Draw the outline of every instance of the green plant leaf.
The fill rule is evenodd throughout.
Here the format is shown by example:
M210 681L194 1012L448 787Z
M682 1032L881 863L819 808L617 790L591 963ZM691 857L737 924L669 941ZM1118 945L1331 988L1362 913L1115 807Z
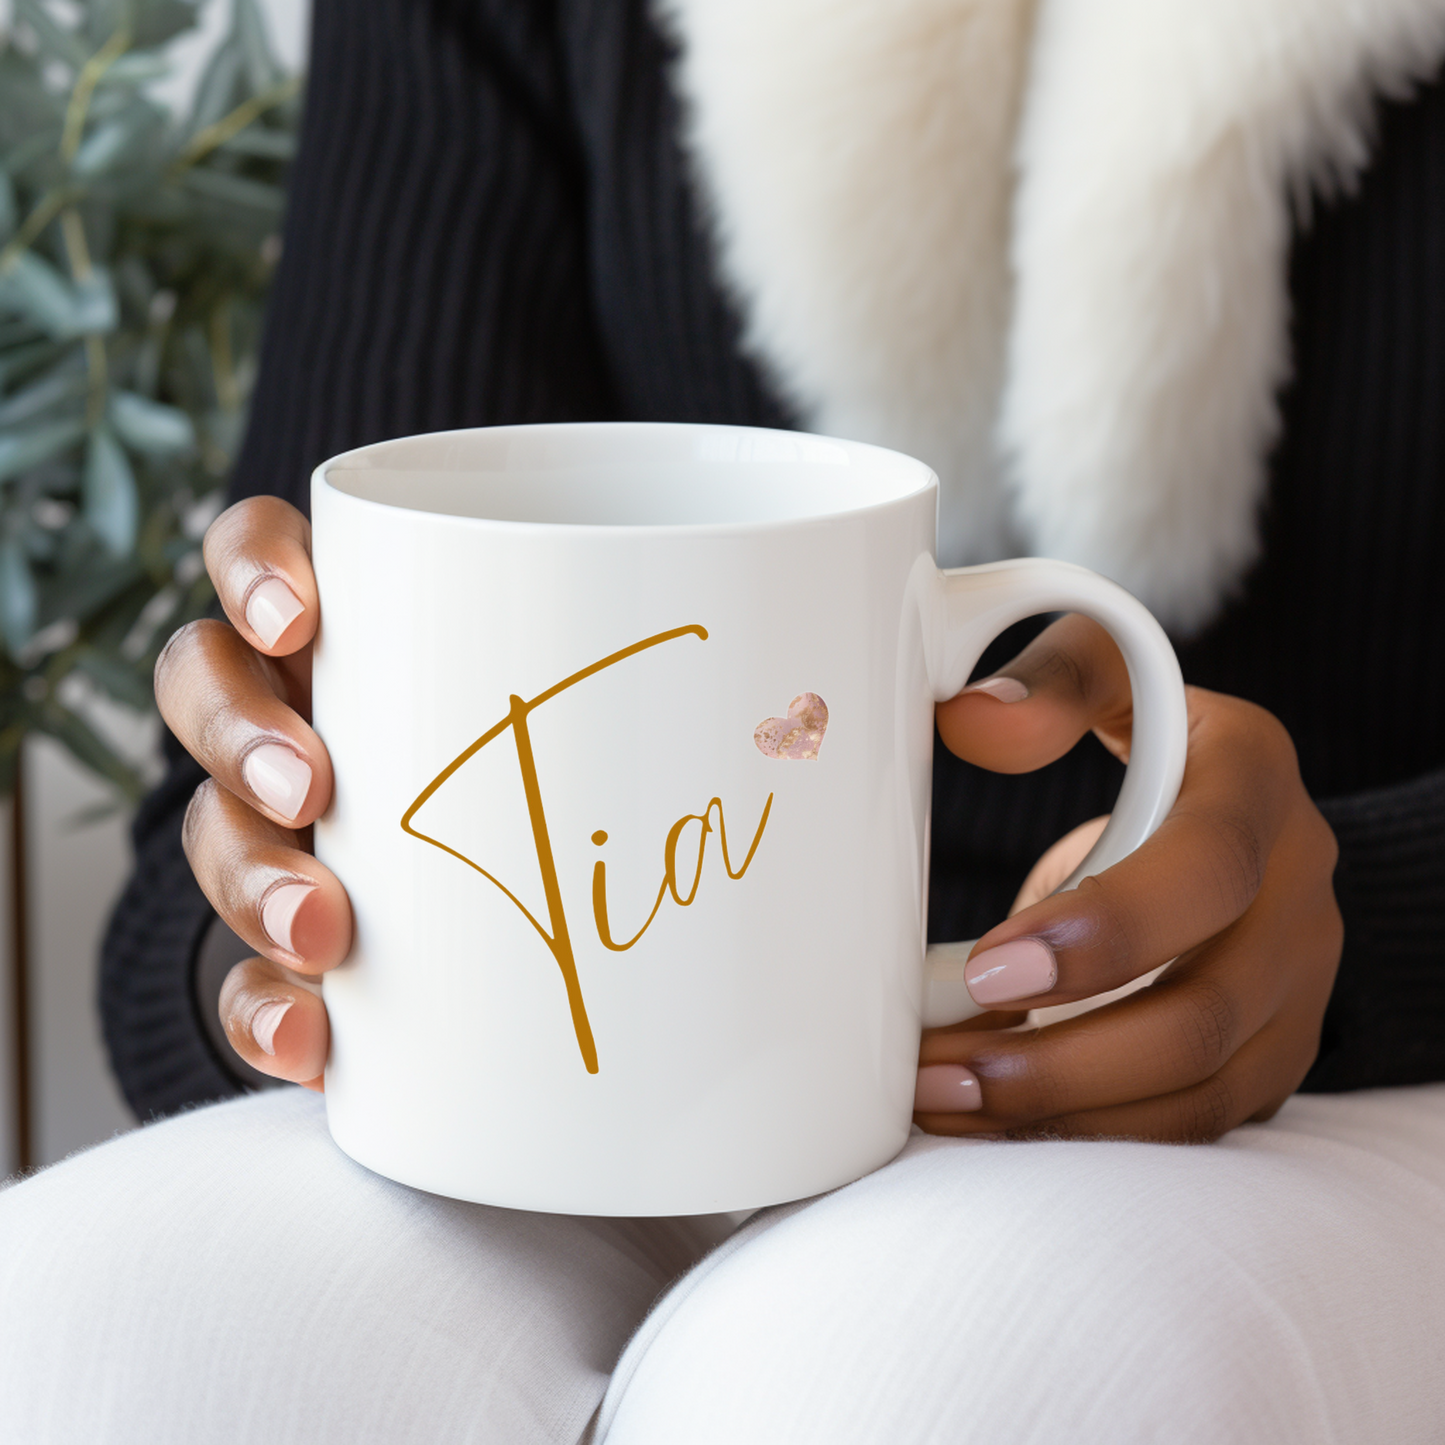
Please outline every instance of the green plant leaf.
M66 677L127 707L151 708L148 665L172 628L213 604L213 589L196 563L195 500L219 485L240 434L258 355L262 304L274 265L264 238L276 235L299 111L270 47L257 0L198 0L229 11L224 37L204 40L203 72L189 116L176 116L154 82L172 69L168 38L193 25L200 5L189 0L14 0L8 13L20 40L0 35L0 247L23 240L0 270L0 794L12 787L16 751L25 731L46 730L124 796L136 796L137 770L85 705L52 690ZM85 68L124 25L129 48L102 67ZM64 123L83 113L84 127L69 162L60 155ZM7 654L7 645L24 655L45 653L43 671L27 669ZM72 207L84 225L84 250L66 212ZM67 619L80 630L66 643L54 643Z
M98 334L113 331L118 323L119 309L113 283L107 267L96 265L87 279L74 285L73 290L76 306L74 331L83 334Z
M135 44L139 47L150 47L163 44L182 32L194 28L199 18L199 6L188 0L150 0L135 18Z
M18 221L18 210L13 182L7 172L0 170L0 243L7 241L14 232Z
M28 345L37 340L35 329L32 323L26 319L13 317L7 320L0 320L0 364L14 348Z
M173 73L174 67L163 55L144 51L135 51L121 57L111 65L101 77L97 89L101 90L113 87L134 87L167 77Z
M88 620L94 612L111 606L144 576L144 570L138 558L132 555L120 558L112 558L97 544L91 542L89 548L81 549L78 562L61 577L52 581L44 593L47 615L69 616Z
M14 14L27 22L35 34L43 56L60 60L78 70L88 58L87 46L75 33L62 27L53 17L41 0L14 0Z
M81 32L91 50L97 49L108 40L122 23L130 18L136 6L126 0L88 0L83 6L77 7L81 12L82 26Z
M0 402L0 432L10 429L60 405L74 401L85 393L86 379L82 369L71 364L62 364Z
M126 668L137 666L132 658L121 653L120 647L142 611L154 597L156 585L149 576L136 575L128 585L118 591L100 608L94 611L82 624L81 641L101 655L112 658ZM42 593L42 609L46 600Z
M35 630L38 606L37 588L21 539L12 533L0 541L0 630L12 657L21 652Z
M29 132L26 138L5 154L0 164L13 177L21 177L38 159L52 157L58 148L63 118L58 105L51 114L35 113L27 118L26 125Z
M84 514L91 527L113 555L120 556L130 551L136 539L139 508L134 473L122 447L108 427L102 424L93 429L88 445L82 487L82 502Z
M227 114L235 104L244 61L237 39L233 32L213 53L197 83L192 110L187 127L188 134L193 135Z
M109 404L109 419L119 437L134 450L150 455L167 455L188 450L196 444L195 428L189 416L178 408L156 402L128 391L117 390L112 392Z
M54 338L61 339L88 333L101 333L113 330L118 322L118 305L109 271L103 265L96 265L83 283L68 283L57 268L31 250L16 256L0 277L0 305L24 316Z
M209 199L279 219L284 201L283 194L279 187L207 167L198 167L187 172L183 185L194 193Z
M158 127L158 116L149 105L135 103L114 118L95 128L80 145L72 161L72 173L83 180L92 180L118 167L138 145L153 136Z
M24 538L27 555L32 564L48 564L54 561L60 549L56 536L51 532L37 525L27 529L24 534Z
M67 420L34 425L27 428L17 428L0 435L0 481L22 474L53 458L75 444L84 434L84 424L77 420Z
M44 369L73 348L69 343L58 343L49 340L17 341L7 347L0 341L0 389L6 388L14 381ZM34 335L27 321L20 325L26 335Z
M295 137L287 132L263 127L254 123L222 143L218 150L224 153L275 160L290 161L294 156L297 144Z
M137 802L144 792L144 781L136 770L78 713L57 704L40 711L39 728L60 741L80 763L115 785L127 799Z
M112 698L139 711L147 710L154 701L153 684L149 670L103 652L94 647L82 647L76 657L76 665Z
M271 51L264 21L255 0L233 0L233 32L238 39L244 62L245 77L251 92L261 92L273 85L281 78L281 72Z
M71 336L80 329L76 324L79 308L73 289L57 269L31 250L16 256L0 277L0 306L24 315L49 335L58 338Z

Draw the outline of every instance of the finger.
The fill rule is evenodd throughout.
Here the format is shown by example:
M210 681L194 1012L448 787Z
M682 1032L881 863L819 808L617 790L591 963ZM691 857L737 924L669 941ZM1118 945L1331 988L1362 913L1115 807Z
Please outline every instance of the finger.
M957 1137L983 1135L1021 1139L1052 1138L1125 1138L1168 1143L1211 1142L1243 1122L1271 1117L1302 1081L1315 1055L1317 1040L1312 1041L1305 1030L1292 1028L1283 1020L1276 1020L1241 1047L1216 1074L1177 1091L1120 1104L1021 1122L1001 1121L985 1113L914 1113L915 1122L928 1133Z
M1220 1073L1255 1038L1282 1019L1314 1052L1344 939L1342 923L1324 870L1303 888L1295 868L1306 839L1290 837L1256 904L1234 926L1179 960L1147 989L1075 1018L1030 1031L961 1036L941 1031L926 1033L920 1052L920 1102L933 1108L948 1101L937 1085L963 1069L977 1081L972 1092L954 1090L971 1105L972 1113L943 1132L998 1132L1186 1091ZM943 1071L935 1081L925 1077L931 1067Z
M1119 756L1126 756L1132 716L1131 692L1126 665L1110 634L1092 620L1073 613L1050 625L1020 654L991 678L978 681L936 709L937 726L944 742L957 756L994 772L1015 773L1035 770L1063 756L1086 734L1094 729Z
M1266 711L1239 700L1190 688L1190 746L1182 788L1174 809L1150 839L1118 864L1070 891L1040 900L984 935L965 967L965 980L975 1002L987 1008L1021 1004L1043 1007L1085 998L1122 986L1221 931L1241 915L1256 896L1282 828L1294 809L1313 810L1300 782L1293 747L1283 727ZM1333 865L1326 860L1328 830L1320 819L1318 857L1306 863L1304 877L1327 882Z
M299 847L297 835L260 815L213 780L204 782L188 806L183 833L185 851L202 890L226 924L247 943L272 960L304 973L320 973L340 963L350 949L353 919L345 890L332 872Z
M938 1098L924 1087L928 1068L967 1069L977 1081L980 1099L969 1120L968 1131L1007 1129L1063 1115L1120 1105L1185 1089L1214 1075L1278 1013L1291 980L1285 971L1262 966L1272 955L1254 930L1241 925L1143 990L1080 1016L1041 1028L1010 1033L925 1035L920 1051L920 1101Z
M243 637L254 647L275 657L294 653L313 638L319 615L316 585L310 557L310 522L294 507L278 498L266 496L246 499L225 510L208 529L202 546L205 562L227 616Z
M222 987L219 1008L224 1031L233 1048L248 1064L264 1073L319 1090L329 1047L329 1022L316 986L299 979L281 966L259 957L238 964L230 970Z
M1213 1076L1272 1018L1278 1003L1274 989L1237 994L1237 981L1226 973L1170 977L1124 999L1073 1019L1032 1030L990 1035L925 1037L921 1049L917 1102L921 1126L936 1132L1002 1132L1061 1116L1132 1103L1187 1088ZM952 1111L949 1086L968 1100L966 1116L955 1127L942 1127L935 1115ZM961 1089L964 1073L972 1075L974 1094Z
M1243 1123L1272 1117L1303 1080L1315 1055L1315 1046L1306 1035L1280 1019L1245 1045L1219 1073L1184 1090L1134 1103L1050 1119L1033 1125L1003 1131L1010 1138L1122 1138L1165 1143L1210 1143Z
M259 655L227 623L203 618L184 627L171 638L156 663L156 696L163 718L177 738L214 778L267 816L286 826L307 826L329 801L332 783L329 756L314 731L277 692L282 685L273 663Z
M1014 1011L995 1010L975 1015L956 1023L925 1031L922 1037L925 1041L932 1036L945 1034L989 1032L1010 1029L1020 1026L1028 1020L1029 1014L1028 1010Z

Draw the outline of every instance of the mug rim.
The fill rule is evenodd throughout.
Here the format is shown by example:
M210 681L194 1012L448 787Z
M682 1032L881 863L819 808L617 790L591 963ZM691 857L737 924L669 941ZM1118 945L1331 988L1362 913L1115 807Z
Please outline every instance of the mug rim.
M912 504L931 493L936 508L939 479L927 464L904 453L864 442L783 428L748 427L716 423L632 421L568 421L461 428L411 434L353 448L323 460L312 472L312 483L361 508L432 518L444 523L518 534L613 536L720 536L782 530L857 518ZM878 499L781 517L740 520L664 522L599 522L526 520L472 515L363 496L340 485L330 475L333 470L409 470L393 461L390 454L425 443L445 445L450 440L483 436L496 438L599 433L615 437L628 432L654 435L683 433L761 439L762 447L788 445L816 451L821 462L823 449L843 449L849 461L916 471L919 484ZM412 466L415 471L470 470L467 466L445 468ZM761 460L784 464L795 459L779 455Z

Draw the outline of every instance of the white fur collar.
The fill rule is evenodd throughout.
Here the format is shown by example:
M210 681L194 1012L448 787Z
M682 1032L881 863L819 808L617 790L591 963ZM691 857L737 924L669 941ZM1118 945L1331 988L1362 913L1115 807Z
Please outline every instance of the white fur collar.
M890 445L926 459L944 479L940 557L952 565L1025 549L1084 563L1121 581L1179 631L1204 624L1254 557L1265 456L1277 426L1275 394L1288 369L1286 269L1291 207L1312 185L1348 183L1366 158L1371 100L1432 72L1445 50L1445 0L728 0L725 0L661 0L683 47L678 80L689 110L689 140L712 211L723 275L744 310L746 342L812 428Z

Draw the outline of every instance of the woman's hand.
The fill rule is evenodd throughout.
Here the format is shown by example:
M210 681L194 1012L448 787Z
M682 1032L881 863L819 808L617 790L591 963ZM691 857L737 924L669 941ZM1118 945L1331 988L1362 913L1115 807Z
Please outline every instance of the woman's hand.
M329 1043L326 1012L313 978L340 962L349 949L352 925L349 901L338 879L309 853L309 827L329 802L332 780L328 754L309 724L312 639L319 619L308 522L294 507L273 497L240 501L218 518L205 536L205 562L231 625L210 618L189 624L172 637L156 663L156 692L163 718L177 738L210 773L188 808L184 831L185 850L202 888L222 919L260 954L232 968L221 993L221 1016L228 1036L238 1053L259 1071L319 1089Z
M1304 790L1290 738L1271 713L1233 697L1190 688L1187 768L1177 805L1152 838L1121 863L1065 894L1045 897L1083 857L1102 824L1086 825L1053 848L1034 870L1013 915L980 939L965 969L971 994L995 1012L957 1027L926 1031L921 1046L916 1121L932 1133L1131 1137L1174 1142L1213 1140L1241 1122L1269 1118L1298 1086L1313 1061L1342 946L1343 927L1331 886L1337 851L1332 832ZM955 754L993 771L1028 772L1059 757L1090 729L1120 758L1128 756L1132 717L1128 677L1117 647L1097 624L1072 615L1052 625L1000 674L937 708L940 735ZM1160 978L1128 996L1062 1022L1016 1031L1023 1011L1063 1004L1119 988L1168 962Z
M1269 1116L1294 1089L1311 1063L1341 947L1342 927L1332 893L1334 838L1302 788L1289 738L1269 713L1234 699L1191 689L1189 757L1180 801L1155 836L1130 858L1065 896L1043 897L1080 859L1094 835L1082 829L1046 855L1024 889L1023 909L983 938L967 969L974 998L997 1011L969 1024L925 1034L920 1057L919 1122L934 1133L1108 1134L1175 1140L1213 1138L1245 1119ZM175 634L156 665L157 696L167 725L210 773L187 811L184 844L200 884L224 921L259 953L231 970L221 995L222 1022L237 1052L261 1072L319 1088L330 1034L315 977L344 959L351 942L351 910L340 881L308 852L310 825L330 800L328 753L308 724L311 644L319 617L306 518L277 498L256 498L234 505L213 524L204 543L207 566L232 625L203 619ZM1131 716L1127 675L1113 642L1091 622L1070 616L1049 629L987 688L972 688L938 709L940 731L956 754L996 771L1027 771L1059 757L1090 727L1120 756L1128 755ZM1150 987L1086 1015L1030 1032L1011 1032L1024 1010L1086 998L1118 987L1175 958Z

